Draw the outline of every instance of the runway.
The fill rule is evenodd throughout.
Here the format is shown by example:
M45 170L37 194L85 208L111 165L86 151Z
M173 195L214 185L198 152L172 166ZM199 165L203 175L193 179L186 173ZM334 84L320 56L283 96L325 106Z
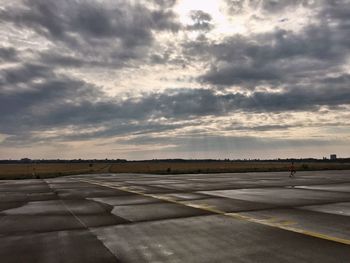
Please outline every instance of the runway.
M298 172L295 178L289 178L287 173L190 174L182 175L114 174L84 175L46 179L7 181L0 181L0 258L2 263L13 262L41 263L46 262L230 262L350 262L350 171L314 171L312 172Z

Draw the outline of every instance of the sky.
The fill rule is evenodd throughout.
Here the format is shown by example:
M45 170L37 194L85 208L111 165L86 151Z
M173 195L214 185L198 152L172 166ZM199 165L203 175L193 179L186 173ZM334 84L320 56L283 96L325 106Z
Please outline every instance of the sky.
M301 158L308 157L321 158L334 153L341 157L350 157L350 0L138 0L0 0L0 159L39 158L98 158L123 158L131 160L178 158L248 159Z

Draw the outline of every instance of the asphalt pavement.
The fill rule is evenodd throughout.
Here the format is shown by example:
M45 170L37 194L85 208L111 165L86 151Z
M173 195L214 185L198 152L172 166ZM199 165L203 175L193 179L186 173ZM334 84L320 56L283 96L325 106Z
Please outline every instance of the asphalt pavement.
M48 179L18 180L0 180L0 263L101 262L269 262L318 262L350 262L350 171L314 171L312 172L298 172L295 178L289 178L287 173L242 173L220 174L152 175L146 174L115 174L81 175Z

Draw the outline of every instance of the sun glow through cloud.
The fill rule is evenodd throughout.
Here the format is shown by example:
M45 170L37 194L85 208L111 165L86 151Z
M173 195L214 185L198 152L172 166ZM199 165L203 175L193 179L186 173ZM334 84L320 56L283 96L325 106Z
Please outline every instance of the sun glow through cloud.
M241 33L245 32L244 22L241 18L237 18L229 20L225 13L225 6L222 1L210 0L203 1L197 0L180 0L174 10L178 13L181 23L185 25L191 24L193 22L190 16L191 12L199 10L204 12L208 14L212 17L212 22L214 25L214 29L212 33L214 35L220 34Z

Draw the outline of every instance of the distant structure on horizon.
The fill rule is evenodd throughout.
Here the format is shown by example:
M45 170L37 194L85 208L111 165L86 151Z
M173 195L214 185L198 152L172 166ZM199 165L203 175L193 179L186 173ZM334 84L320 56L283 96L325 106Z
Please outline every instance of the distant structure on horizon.
M336 160L337 159L337 155L335 154L331 154L330 156L330 160Z

